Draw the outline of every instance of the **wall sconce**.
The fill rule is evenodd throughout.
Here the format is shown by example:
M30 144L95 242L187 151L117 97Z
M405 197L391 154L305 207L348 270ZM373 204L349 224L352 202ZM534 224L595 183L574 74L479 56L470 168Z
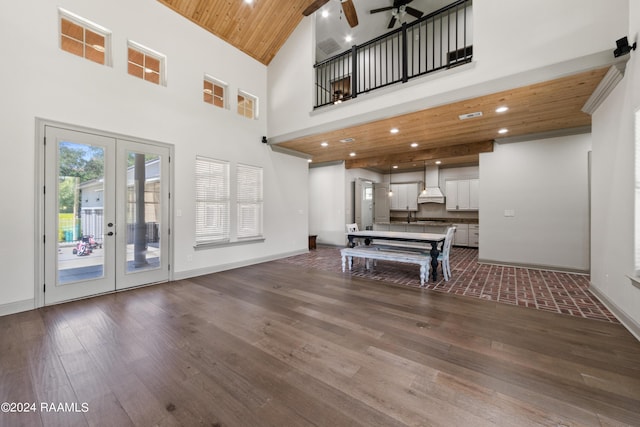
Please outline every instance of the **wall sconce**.
M636 49L637 44L634 41L633 45L629 45L627 37L626 36L622 38L617 40L616 43L617 48L614 51L614 57L619 57L627 54Z

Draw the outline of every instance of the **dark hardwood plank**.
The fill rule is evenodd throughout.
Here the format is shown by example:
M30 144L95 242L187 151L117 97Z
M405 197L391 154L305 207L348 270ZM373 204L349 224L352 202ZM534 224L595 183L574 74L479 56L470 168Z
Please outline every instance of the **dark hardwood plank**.
M88 413L0 414L0 425L136 425L300 426L507 425L640 425L640 343L619 324L567 316L391 284L275 262L64 304L0 318L0 396L4 399L54 403L87 402Z

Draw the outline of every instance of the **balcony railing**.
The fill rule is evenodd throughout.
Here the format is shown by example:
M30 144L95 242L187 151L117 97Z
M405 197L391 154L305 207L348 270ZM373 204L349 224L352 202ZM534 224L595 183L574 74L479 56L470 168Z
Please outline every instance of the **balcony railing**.
M472 0L458 0L450 5L390 32L361 45L355 45L349 50L314 65L316 78L315 108L348 100L367 92L400 82L404 83L413 78L472 61Z

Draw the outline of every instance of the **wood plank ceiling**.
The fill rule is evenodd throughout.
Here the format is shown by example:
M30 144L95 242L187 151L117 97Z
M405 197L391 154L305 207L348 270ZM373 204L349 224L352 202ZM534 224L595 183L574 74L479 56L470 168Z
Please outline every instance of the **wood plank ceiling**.
M467 100L327 132L310 135L279 143L279 146L307 154L315 162L346 161L346 168L367 168L387 173L392 165L398 165L401 170L418 169L437 160L444 164L478 163L479 153L492 151L494 139L505 137L514 137L591 126L591 116L580 111L606 73L608 68L604 68ZM482 112L482 117L460 120L459 115ZM494 111L501 106L507 106L509 110L501 114ZM508 133L500 134L499 129L507 129ZM389 133L392 128L398 129L398 133ZM340 142L353 137L353 142Z
M398 165L401 170L422 168L426 163L441 160L443 164L477 163L481 152L491 151L495 139L503 136L498 133L499 129L506 128L510 137L589 126L592 118L581 110L608 69L600 69L424 110L332 131L313 134L287 141L278 142L278 146L308 155L315 163L345 161L347 168L368 168L382 172L389 171L392 165ZM252 5L240 0L157 0L165 5L264 64L268 65L303 17L303 12L315 0L254 0ZM460 121L458 115L482 111L482 117ZM510 108L506 113L498 114L494 110L503 104ZM353 142L341 143L344 138L355 138ZM390 128L398 128L398 134L390 134ZM418 143L417 147L410 147L410 143Z
M303 18L303 12L314 0L254 0L253 4L248 4L241 0L157 0L163 4L267 66Z

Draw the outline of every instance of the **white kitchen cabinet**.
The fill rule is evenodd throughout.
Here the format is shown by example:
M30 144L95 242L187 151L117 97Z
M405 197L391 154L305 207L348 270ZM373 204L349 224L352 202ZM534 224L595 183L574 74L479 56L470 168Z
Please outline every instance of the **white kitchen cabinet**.
M479 247L479 225L475 224L469 224L468 237L468 246L471 247Z
M479 179L471 179L469 180L450 180L446 181L446 210L479 210Z
M418 206L417 202L418 194L418 183L403 183L401 184L391 184L390 187L393 194L390 199L390 206L391 210L412 211L418 211Z
M454 237L453 246L469 246L469 224L452 224L456 227L456 231Z

